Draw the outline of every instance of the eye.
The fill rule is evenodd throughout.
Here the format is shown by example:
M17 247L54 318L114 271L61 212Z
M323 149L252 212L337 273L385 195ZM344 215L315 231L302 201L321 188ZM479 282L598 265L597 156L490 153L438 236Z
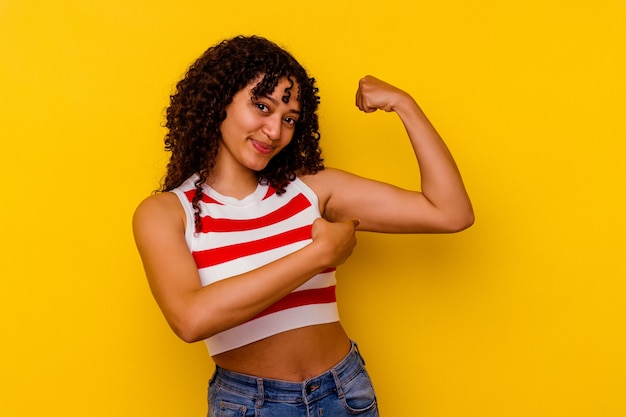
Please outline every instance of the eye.
M260 102L255 102L254 105L261 111L265 113L269 112L269 107L266 105Z
M284 120L287 124L291 126L295 126L298 120L292 117L286 117Z

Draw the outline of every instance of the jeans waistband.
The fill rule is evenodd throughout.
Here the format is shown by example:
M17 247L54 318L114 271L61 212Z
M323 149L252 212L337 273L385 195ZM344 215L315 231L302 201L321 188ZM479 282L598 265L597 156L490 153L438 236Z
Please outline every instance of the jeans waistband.
M308 379L302 382L295 382L264 378L260 378L250 375L243 374L226 370L217 366L212 382L226 389L244 395L251 395L258 400L300 403L308 403L325 396L333 392L342 391L341 386L355 377L364 367L364 362L359 352L355 342L351 342L351 348L349 352L339 363L329 370L317 376Z

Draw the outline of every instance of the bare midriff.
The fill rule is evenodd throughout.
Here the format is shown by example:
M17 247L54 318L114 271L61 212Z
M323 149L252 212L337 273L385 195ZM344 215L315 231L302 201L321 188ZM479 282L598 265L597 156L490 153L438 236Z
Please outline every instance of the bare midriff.
M220 367L227 370L259 377L289 381L300 382L323 373L330 369L344 358L350 350L350 340L339 322L312 326L290 330L230 351L213 356L213 361Z

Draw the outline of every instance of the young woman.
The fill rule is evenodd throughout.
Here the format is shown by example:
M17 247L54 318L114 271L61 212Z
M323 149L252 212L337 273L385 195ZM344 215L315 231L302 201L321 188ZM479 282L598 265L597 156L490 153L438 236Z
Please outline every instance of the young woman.
M376 398L360 354L339 323L335 295L335 269L349 257L356 243L355 230L395 233L460 232L474 223L472 208L457 167L445 145L410 94L368 75L359 81L355 105L365 113L380 110L396 113L404 124L421 170L421 192L411 191L323 166L319 144L317 109L319 99L315 82L291 55L268 40L254 36L232 38L208 49L190 68L173 95L167 113L166 149L172 153L161 193L146 198L137 209L133 222L135 237L153 295L174 332L186 342L205 340L217 368L209 386L209 416L378 416Z

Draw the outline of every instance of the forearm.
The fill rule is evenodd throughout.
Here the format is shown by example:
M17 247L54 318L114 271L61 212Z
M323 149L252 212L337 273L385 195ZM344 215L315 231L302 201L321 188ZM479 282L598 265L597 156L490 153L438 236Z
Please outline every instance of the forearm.
M190 342L206 338L245 322L278 301L327 267L323 254L317 245L311 244L291 254L249 272L222 280L209 285L192 290L179 299L176 316L176 323L170 323L175 332L184 340Z

